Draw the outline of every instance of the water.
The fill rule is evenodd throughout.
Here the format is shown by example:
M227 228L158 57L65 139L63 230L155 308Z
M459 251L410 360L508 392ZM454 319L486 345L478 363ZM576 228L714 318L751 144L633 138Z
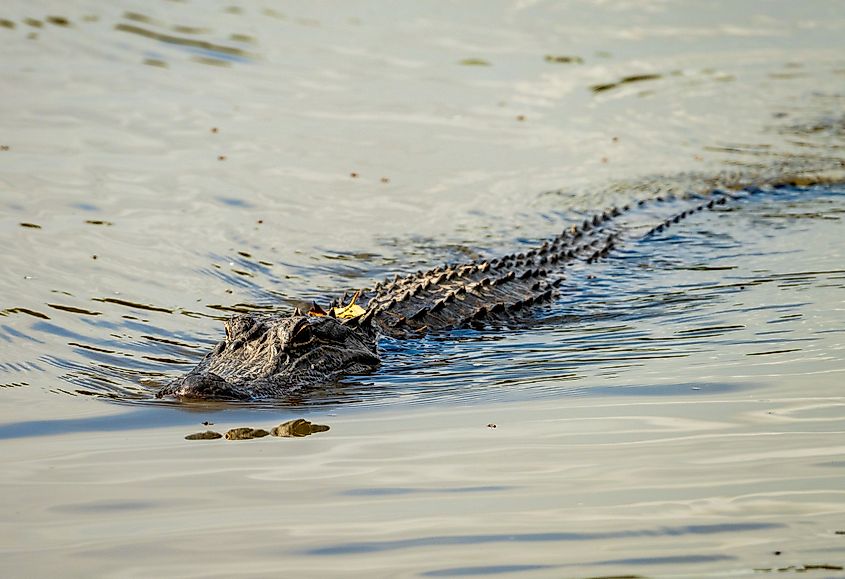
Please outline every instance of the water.
M143 576L263 576L285 571L310 576L740 576L779 570L834 577L845 563L843 378L844 190L842 184L766 189L570 272L559 299L518 327L454 332L410 342L383 341L380 371L305 396L251 405L173 405L152 398L158 385L191 367L221 335L221 320L236 311L285 309L295 300L325 299L396 273L529 247L585 212L671 189L701 188L739 176L760 183L807 168L842 183L845 13L839 3L464 2L453 5L349 3L278 6L208 2L12 3L0 8L0 244L0 442L3 458L0 531L4 575ZM244 426L270 427L298 416L330 426L329 431L298 439L185 441L185 434Z

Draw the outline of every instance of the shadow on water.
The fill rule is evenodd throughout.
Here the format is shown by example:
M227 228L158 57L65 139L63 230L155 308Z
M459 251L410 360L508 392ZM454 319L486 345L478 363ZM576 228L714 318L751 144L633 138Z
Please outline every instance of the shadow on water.
M342 404L382 405L401 399L405 403L553 396L685 395L729 392L754 385L721 380L706 359L724 351L739 352L748 360L802 355L821 334L802 331L804 310L815 299L809 289L845 287L845 270L832 267L805 267L807 249L789 241L819 224L836 224L845 210L845 190L832 187L781 189L747 197L722 210L703 214L683 226L620 248L603 262L571 266L556 303L535 310L524 324L453 331L416 340L381 340L383 364L376 373L297 393L280 400L225 406L232 408L296 408ZM265 253L260 248L231 256L211 255L201 273L252 299L247 303L209 303L200 311L150 304L122 297L96 296L90 305L61 296L39 308L10 307L0 312L0 316L32 319L26 330L20 324L0 323L0 340L12 343L64 342L67 354L43 354L35 360L0 363L4 387L32 387L47 368L56 369L65 385L52 388L56 393L102 397L123 403L168 404L154 399L154 390L198 362L223 333L219 321L236 312L284 311L296 302L277 288L306 287L307 273L287 277L268 261L253 256ZM675 360L674 371L691 359L701 366L699 374L680 375L674 380L625 383L615 379L634 369ZM377 258L376 273L368 276L357 259L326 259L317 266L352 285L382 275L388 263ZM204 333L191 333L189 319L206 320ZM778 299L756 303L755 292L777 292ZM304 300L324 298L312 287ZM843 328L819 328L830 333ZM281 271L296 272L292 266Z
M11 422L0 425L0 440L31 437L63 435L84 432L115 432L136 429L151 429L178 424L194 425L198 422L197 417L187 413L175 413L146 408L134 410L115 415L92 417L48 420L35 420L19 422Z
M673 565L673 566L736 560L736 557L715 554L713 555L684 555L661 557L638 558L601 560L578 564L579 567L588 565L601 566L635 566L658 565ZM423 577L481 576L514 573L550 569L563 569L568 566L562 565L522 564L524 565L506 565L484 566L458 567L433 570L421 573ZM593 576L589 579L639 579L645 576L627 574L602 577Z
M693 535L706 535L778 529L786 526L778 523L732 523L649 529L626 530L602 532L561 532L467 535L452 535L421 537L410 539L348 543L310 549L305 553L318 556L373 553L436 546L440 547L449 546L474 545L501 543L572 542L582 542L643 537L659 537Z

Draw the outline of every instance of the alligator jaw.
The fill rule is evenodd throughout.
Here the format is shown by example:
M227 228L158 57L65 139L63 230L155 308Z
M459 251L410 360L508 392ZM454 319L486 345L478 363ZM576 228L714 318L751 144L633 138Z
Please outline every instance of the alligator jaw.
M157 398L171 397L181 400L248 400L252 397L244 389L236 387L215 373L193 373L193 372L172 381L155 394Z

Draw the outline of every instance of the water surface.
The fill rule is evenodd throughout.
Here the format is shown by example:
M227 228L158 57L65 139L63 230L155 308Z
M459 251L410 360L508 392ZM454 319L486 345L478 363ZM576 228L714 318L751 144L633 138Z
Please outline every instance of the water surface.
M0 442L3 458L0 529L4 565L13 575L136 576L263 576L285 572L311 576L743 576L769 572L840 576L845 562L843 377L845 192L840 175L845 139L845 11L834 2L599 2L323 3L310 6L220 2L12 2L0 7L0 246ZM518 327L452 332L410 342L382 341L384 363L377 373L295 397L249 405L179 405L155 402L156 387L194 364L222 334L221 320L237 311L282 311L296 300L324 300L389 275L526 248L587 213L636 199L747 180L765 185L807 169L825 177L743 196L717 211L698 214L664 234L624 246L600 263L571 269L558 299ZM269 427L300 416L332 428L305 438L187 442L185 434L244 426Z

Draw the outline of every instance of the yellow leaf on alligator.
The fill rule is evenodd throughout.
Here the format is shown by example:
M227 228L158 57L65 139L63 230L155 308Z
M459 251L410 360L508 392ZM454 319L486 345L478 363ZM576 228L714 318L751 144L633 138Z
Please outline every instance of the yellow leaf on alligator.
M360 291L357 291L352 297L346 306L334 307L332 311L337 318L342 319L350 319L358 317L364 314L366 310L355 303L360 295Z
M336 317L342 319L350 319L355 318L364 314L366 310L353 302L343 307L336 307L332 309Z
M355 303L360 294L360 290L351 298L349 303L345 306L333 307L330 311L333 316L340 319L351 319L356 318L366 313L365 309ZM309 315L318 317L328 315L328 313L315 303L314 303L308 313Z

